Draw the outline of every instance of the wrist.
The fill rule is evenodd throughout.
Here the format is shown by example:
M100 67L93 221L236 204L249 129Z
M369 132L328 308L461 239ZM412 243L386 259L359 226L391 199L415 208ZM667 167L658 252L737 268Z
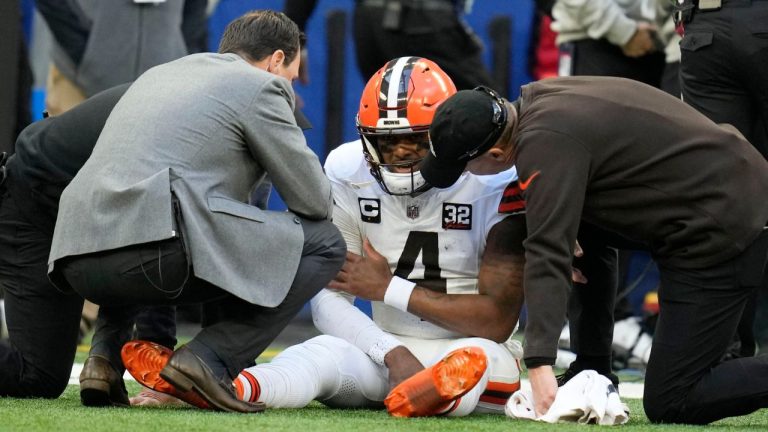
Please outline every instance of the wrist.
M401 342L394 337L388 334L386 334L380 338L369 347L367 353L370 358L377 364L381 366L386 366L386 359L388 355L398 347L403 346L402 342Z
M524 362L527 369L531 369L536 368L542 366L550 366L555 364L555 358L543 357L530 357L528 358L524 358Z
M416 284L407 280L397 276L393 276L385 292L383 300L385 304L405 312L408 312L408 304L412 293L416 286Z
M540 365L532 368L528 368L529 375L530 373L537 374L549 372L553 372L553 369L551 365Z
M404 350L407 352L407 348L403 345L399 345L392 348L384 357L384 364L388 369L397 358Z

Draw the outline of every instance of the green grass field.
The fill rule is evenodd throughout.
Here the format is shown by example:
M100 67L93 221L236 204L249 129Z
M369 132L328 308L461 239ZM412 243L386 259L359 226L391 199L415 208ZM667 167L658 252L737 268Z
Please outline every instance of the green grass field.
M35 431L78 432L117 431L122 432L145 431L166 431L171 432L194 431L280 431L303 432L360 431L370 432L381 431L433 431L437 432L458 431L512 431L519 432L555 430L562 431L583 431L587 428L600 428L604 427L567 424L552 425L510 419L504 416L476 415L463 418L440 418L398 419L390 417L382 410L334 410L315 403L304 409L296 410L269 410L261 414L246 415L203 411L193 408L87 408L80 405L77 386L71 385L62 397L56 400L28 400L0 398L0 431ZM762 410L749 416L723 420L705 427L666 425L650 425L643 413L640 399L627 399L627 403L632 411L630 422L619 428L629 431L649 431L728 430L749 431L768 430L768 410ZM129 382L129 392L135 393L140 389L138 384Z
M391 417L383 410L342 410L330 409L316 402L306 408L297 410L283 409L268 410L264 413L247 415L204 411L192 407L88 408L81 405L77 385L70 385L60 398L52 400L0 398L0 432L13 431L96 432L105 431L125 432L144 431L182 432L205 431L248 432L262 431L317 432L356 431L370 432L431 431L438 432L461 431L503 431L516 432L549 431L584 431L588 428L606 428L592 425L561 424L555 425L511 419L501 415L474 415L462 418L436 418L400 419ZM768 431L768 408L747 416L722 420L711 425L703 426L651 425L645 417L640 399L624 399L631 410L630 421L619 429L629 431L668 431L672 432L700 430ZM279 351L279 347L270 348L258 359L259 363L268 361ZM75 361L81 363L85 360L89 346L80 346ZM641 376L620 374L622 382L637 382L642 380ZM130 380L127 384L130 395L137 394L142 386Z

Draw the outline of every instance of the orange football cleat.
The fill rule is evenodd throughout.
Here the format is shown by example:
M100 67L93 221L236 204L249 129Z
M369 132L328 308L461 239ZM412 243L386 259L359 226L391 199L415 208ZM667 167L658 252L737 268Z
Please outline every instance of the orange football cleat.
M148 388L174 397L199 408L206 409L210 408L209 404L193 391L181 392L160 376L160 372L164 367L173 353L169 348L152 342L140 340L134 340L125 344L121 351L121 356L126 369L139 383Z
M384 401L389 413L396 417L413 417L437 415L445 411L451 403L471 390L481 379L487 367L487 358L482 349L478 347L464 347L452 351L434 365L419 372L396 386L388 395Z

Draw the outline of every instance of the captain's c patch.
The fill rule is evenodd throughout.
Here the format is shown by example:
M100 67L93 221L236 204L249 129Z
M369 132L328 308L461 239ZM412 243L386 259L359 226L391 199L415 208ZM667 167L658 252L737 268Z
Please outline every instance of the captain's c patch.
M358 198L361 217L362 222L375 223L381 223L381 219L380 200L372 198Z

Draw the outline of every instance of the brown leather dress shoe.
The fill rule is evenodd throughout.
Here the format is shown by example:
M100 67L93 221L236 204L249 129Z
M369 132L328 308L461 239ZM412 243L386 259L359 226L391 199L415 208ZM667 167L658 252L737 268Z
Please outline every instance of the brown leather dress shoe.
M264 411L265 407L264 403L251 403L238 400L231 382L225 383L218 380L206 364L186 346L182 346L173 353L165 367L161 370L160 375L163 379L175 386L178 391L183 392L193 391L208 403L212 408L224 411L248 413L256 413Z
M92 354L85 362L79 378L80 384L80 395L82 404L86 406L98 407L107 406L112 406L129 407L130 405L126 388L122 378L106 358Z

